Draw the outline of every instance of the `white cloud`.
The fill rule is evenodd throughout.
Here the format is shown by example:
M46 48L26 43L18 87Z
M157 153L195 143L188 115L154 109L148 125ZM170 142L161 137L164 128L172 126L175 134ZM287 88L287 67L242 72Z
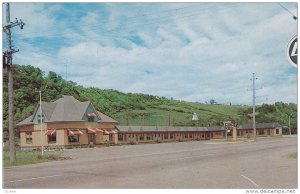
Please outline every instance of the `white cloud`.
M50 29L46 26L58 26L61 33L56 34L61 42L51 42L51 44L57 43L58 50L53 58L35 53L33 58L28 57L35 47L23 44L27 50L16 58L20 64L32 64L40 67L46 71L52 70L64 75L65 67L60 64L62 59L68 66L68 78L82 85L116 89L127 92L145 93L191 101L199 101L203 102L213 98L220 102L228 102L246 104L251 104L251 92L247 92L247 88L251 89L251 80L252 72L256 72L260 80L256 83L265 87L258 94L269 95L268 101L261 101L270 103L277 101L296 102L297 94L297 85L295 80L277 79L277 77L296 74L295 69L287 64L285 53L288 40L296 33L296 22L292 20L289 14L274 4L250 3L252 4L215 4L217 8L212 10L210 4L196 4L195 6L174 4L152 4L148 7L143 4L135 5L140 12L136 12L131 9L118 7L115 3L105 7L108 12L107 21L99 28L94 26L101 17L94 11L88 12L78 20L80 24L87 23L80 31L73 27L62 29L67 20L59 21L50 16L60 10L60 6L54 7L49 11L41 4L33 4L30 8L31 12L24 12L24 18L35 16L40 18L37 23L44 21L42 29ZM126 39L130 36L140 38L145 44L138 44L138 40ZM161 11L164 10L177 9L182 6L191 7L175 11ZM37 29L38 27L30 23L30 29Z

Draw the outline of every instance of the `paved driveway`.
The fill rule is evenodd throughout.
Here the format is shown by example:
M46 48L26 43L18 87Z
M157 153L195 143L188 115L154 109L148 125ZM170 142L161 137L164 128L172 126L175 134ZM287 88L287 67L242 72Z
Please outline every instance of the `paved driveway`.
M288 158L286 155L297 151L297 138L283 138L274 138L258 139L258 142L225 143L210 141L183 142L139 145L116 146L101 148L97 148L66 150L65 155L72 156L72 160L52 162L8 169L4 169L4 188L93 188L97 189L104 188L194 188L198 189L223 188L297 188L297 159Z

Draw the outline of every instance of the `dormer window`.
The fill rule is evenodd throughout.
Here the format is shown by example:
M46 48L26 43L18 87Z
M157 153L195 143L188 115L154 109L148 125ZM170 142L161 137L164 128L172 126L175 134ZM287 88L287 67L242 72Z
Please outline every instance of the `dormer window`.
M89 123L90 122L94 122L94 118L97 116L93 113L88 113L87 115Z
M38 123L40 123L41 121L41 115L38 115ZM42 115L42 122L45 122L44 121L44 115Z

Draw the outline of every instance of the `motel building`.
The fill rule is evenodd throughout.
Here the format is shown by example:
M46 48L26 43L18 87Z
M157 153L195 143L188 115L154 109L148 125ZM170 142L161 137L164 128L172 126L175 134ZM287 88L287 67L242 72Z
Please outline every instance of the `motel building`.
M81 102L70 96L65 96L53 102L42 102L42 114L40 114L40 105L37 105L34 114L17 124L17 128L20 134L20 149L29 149L40 148L42 145L47 148L56 147L84 147L92 145L113 144L127 144L150 143L155 143L181 141L191 141L217 139L225 139L225 130L224 126L206 127L186 127L164 126L119 126L117 121L96 110L90 101ZM275 123L256 123L257 137L276 137L282 135L282 127ZM253 130L251 124L244 124L228 131L227 136L234 134L238 138L253 138ZM40 123L42 117L42 126Z
M114 129L117 121L96 110L90 101L81 102L70 96L63 96L63 97L53 102L42 102L42 114L40 114L40 105L37 106L33 114L29 117L17 124L17 128L20 134L20 148L35 148L43 146L46 147L61 147L78 146L97 145L106 143L110 143L114 144L117 143L117 135ZM39 123L42 116L42 125Z

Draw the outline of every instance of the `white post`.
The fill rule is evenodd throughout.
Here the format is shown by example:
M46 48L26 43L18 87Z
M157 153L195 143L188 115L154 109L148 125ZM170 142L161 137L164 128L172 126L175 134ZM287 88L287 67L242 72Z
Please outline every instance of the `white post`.
M43 151L44 153L43 146L43 133L42 118L43 118L42 115L42 106L41 95L41 91L39 91L40 101L40 124L41 138L41 143L42 151L42 155L44 154Z

